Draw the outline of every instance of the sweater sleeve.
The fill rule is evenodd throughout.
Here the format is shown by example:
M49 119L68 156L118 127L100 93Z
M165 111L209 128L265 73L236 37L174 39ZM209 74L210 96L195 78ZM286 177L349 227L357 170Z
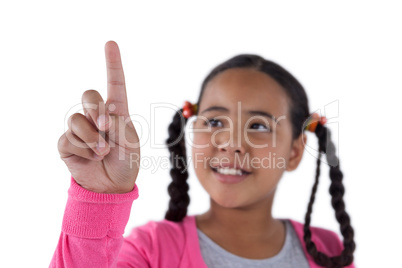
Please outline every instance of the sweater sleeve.
M76 183L73 177L71 177L71 183L68 193L68 199L65 210L62 224L62 228L58 243L49 267L116 267L118 257L123 241L124 230L129 219L132 203L138 196L138 189L137 184L131 192L123 194L111 194L97 193L87 190Z

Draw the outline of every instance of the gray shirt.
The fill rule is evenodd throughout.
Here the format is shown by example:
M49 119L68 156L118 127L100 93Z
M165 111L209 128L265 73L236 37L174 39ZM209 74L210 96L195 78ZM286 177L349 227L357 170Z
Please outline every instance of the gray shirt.
M258 260L243 258L228 252L213 241L206 235L202 231L197 228L202 256L206 264L210 268L241 268L245 267L250 268L278 268L276 267L285 268L308 268L309 265L303 251L302 246L291 224L288 220L285 220L286 232L285 242L284 245L278 254L270 258Z

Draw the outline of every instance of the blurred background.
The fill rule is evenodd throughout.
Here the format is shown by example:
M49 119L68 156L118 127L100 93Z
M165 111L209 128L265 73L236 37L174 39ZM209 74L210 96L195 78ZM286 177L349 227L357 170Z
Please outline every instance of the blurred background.
M0 11L1 152L0 223L0 267L48 267L57 244L71 177L57 150L57 141L66 130L68 116L81 109L81 94L88 89L96 89L106 98L106 74L103 45L109 40L115 40L120 46L126 80L130 114L150 123L142 138L142 156L155 159L167 158L168 150L161 147L167 137L167 127L175 112L170 109L152 109L151 105L165 103L180 107L185 100L196 102L202 81L211 69L228 58L241 53L254 53L279 63L296 77L306 89L311 111L320 111L328 120L344 175L346 210L350 214L356 242L355 263L358 267L396 267L402 236L399 221L401 177L398 170L401 160L399 109L400 105L402 48L400 5L397 1L337 1L333 3L318 1L164 1L29 1L1 2ZM284 175L277 191L273 212L275 217L290 218L303 222L315 175L317 139L310 133L307 150L298 169ZM170 181L169 168L149 165L141 170L137 181L140 197L134 202L125 235L134 227L163 218L168 205L167 185ZM328 167L323 165L311 223L340 233L330 202ZM209 206L208 196L190 169L190 214L203 213Z

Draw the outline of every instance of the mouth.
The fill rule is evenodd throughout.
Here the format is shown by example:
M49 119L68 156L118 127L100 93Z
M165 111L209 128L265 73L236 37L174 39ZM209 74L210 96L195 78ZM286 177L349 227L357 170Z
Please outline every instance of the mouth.
M211 167L211 169L215 172L224 175L228 175L237 176L248 175L252 173L242 169L229 168L227 167Z
M242 169L238 169L225 167L211 167L215 175L216 179L222 183L229 184L238 183L246 179L251 172L246 171Z

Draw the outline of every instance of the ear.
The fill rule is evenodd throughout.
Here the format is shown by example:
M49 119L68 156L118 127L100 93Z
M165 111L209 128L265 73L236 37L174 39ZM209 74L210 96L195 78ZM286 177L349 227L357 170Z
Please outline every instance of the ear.
M292 142L290 156L288 160L287 166L286 169L287 171L291 171L295 170L298 166L302 158L307 140L307 135L303 132L302 132L299 137Z

